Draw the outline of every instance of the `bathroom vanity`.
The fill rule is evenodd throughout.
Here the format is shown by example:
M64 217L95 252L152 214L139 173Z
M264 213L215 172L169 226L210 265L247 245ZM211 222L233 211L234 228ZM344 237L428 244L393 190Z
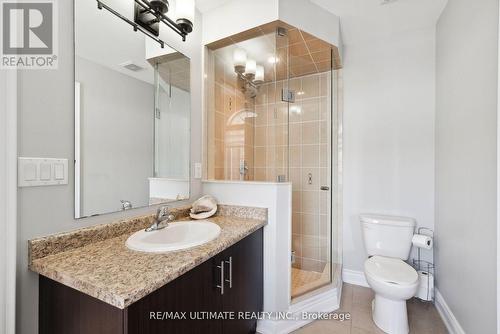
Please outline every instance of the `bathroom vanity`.
M256 315L263 307L263 228L267 211L258 213L255 220L255 210L250 219L246 210L227 208L210 220L220 226L222 231L218 238L201 246L181 251L156 254L131 251L124 246L125 239L140 227L146 226L150 221L150 217L141 217L124 226L124 222L80 230L30 241L30 268L39 274L39 333L61 334L74 333L84 334L107 333L147 334L152 333L253 333L256 329ZM243 312L250 312L243 317Z

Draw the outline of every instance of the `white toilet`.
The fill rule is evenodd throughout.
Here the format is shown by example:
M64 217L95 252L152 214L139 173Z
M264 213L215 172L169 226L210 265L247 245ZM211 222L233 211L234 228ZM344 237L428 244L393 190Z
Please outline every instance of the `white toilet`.
M364 263L364 272L368 283L375 293L375 298L372 303L372 314L375 324L383 331L390 334L407 334L409 330L406 303L417 291L419 282L416 270L405 262L409 256L412 244L412 239L416 223L414 219L403 217L375 215L360 215L365 247L369 257Z

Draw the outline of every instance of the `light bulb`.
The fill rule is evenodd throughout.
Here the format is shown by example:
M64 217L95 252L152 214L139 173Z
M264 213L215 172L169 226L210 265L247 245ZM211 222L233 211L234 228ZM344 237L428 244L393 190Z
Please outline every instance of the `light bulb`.
M246 75L250 75L255 76L256 73L256 69L257 65L256 66L256 61L251 59L248 59L246 62L245 73Z
M236 72L241 73L243 73L245 70L247 59L247 55L245 51L241 49L235 49L233 53L233 64Z
M192 31L194 21L195 7L194 0L176 0L176 11L175 15L177 18L176 23L180 25L183 30L188 33Z
M253 80L257 83L262 83L264 80L264 67L260 65L257 65L256 68L255 79Z

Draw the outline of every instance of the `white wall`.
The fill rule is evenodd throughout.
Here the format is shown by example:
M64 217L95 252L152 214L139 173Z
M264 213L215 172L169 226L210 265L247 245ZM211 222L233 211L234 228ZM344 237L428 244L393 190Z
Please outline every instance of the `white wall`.
M15 280L16 270L17 214L17 198L16 194L17 186L17 108L17 95L16 88L17 72L10 70L0 70L0 333L9 334L15 334L15 294L16 284Z
M359 38L363 42L344 45L344 149L344 183L343 264L346 269L361 271L366 257L358 215L362 213L377 213L403 215L416 218L419 226L434 227L434 133L435 69L435 27L394 33L383 39L379 37L370 40ZM348 24L356 25L355 19Z
M58 70L44 71L26 70L19 73L19 156L68 158L71 162L74 158L73 140L74 136L73 97L74 83L73 18L73 1L58 1L59 35L59 66ZM60 186L25 188L19 190L18 250L17 279L18 286L16 302L17 316L17 334L36 334L38 330L38 276L27 269L27 240L31 238L110 221L122 217L136 216L148 212L152 213L154 209L138 209L124 213L112 214L75 221L73 217L74 169L70 168L68 186ZM197 13L194 32L187 37L187 41L183 43L177 34L167 34L164 39L191 58L191 96L192 116L191 158L192 162L201 161L201 103L202 93L201 16ZM201 181L192 179L191 185L192 197L198 196L201 191ZM125 31L131 28L123 23Z
M154 108L154 85L126 75L77 56L75 67L75 80L80 82L80 111L81 129L80 133L81 157L81 216L119 211L121 207L120 200L128 200L136 207L146 206L149 202L149 186L148 178L153 176L153 137L152 133Z
M227 181L203 181L203 192L213 196L221 203L232 205L260 207L268 209L268 223L264 229L264 311L269 312L284 311L288 310L290 303L290 283L291 271L290 260L291 238L291 183L285 183L249 182Z
M498 41L498 0L471 1L463 0L450 0L437 25L437 87L436 132L436 241L437 287L465 333L497 333L497 303L496 299L497 275L496 267L497 225L497 147Z

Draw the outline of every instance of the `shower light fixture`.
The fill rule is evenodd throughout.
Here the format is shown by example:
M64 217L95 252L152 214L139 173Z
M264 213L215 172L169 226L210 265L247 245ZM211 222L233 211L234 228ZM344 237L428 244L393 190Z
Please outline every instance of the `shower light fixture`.
M262 84L264 81L265 73L264 66L260 65L253 59L248 58L247 53L245 50L238 48L233 51L233 64L234 70L241 81L245 83L242 89L246 91L256 90L258 85Z
M247 59L246 63L245 72L245 76L246 76L251 80L253 80L255 77L257 65L255 60L251 59Z
M245 51L241 49L235 49L233 53L233 60L234 68L237 73L241 74L245 72L246 63L247 61L247 55Z
M162 49L166 43L159 37L160 23L162 23L181 36L182 40L185 41L188 34L192 32L193 27L195 7L194 0L176 0L176 7L175 20L166 15L170 8L169 0L134 0L134 19L133 21L110 7L100 0L97 0L98 9L105 9L129 24L133 27L134 31L140 31L160 44Z
M259 84L263 83L264 81L264 67L261 65L257 65L256 67L256 71L254 81L254 83Z

